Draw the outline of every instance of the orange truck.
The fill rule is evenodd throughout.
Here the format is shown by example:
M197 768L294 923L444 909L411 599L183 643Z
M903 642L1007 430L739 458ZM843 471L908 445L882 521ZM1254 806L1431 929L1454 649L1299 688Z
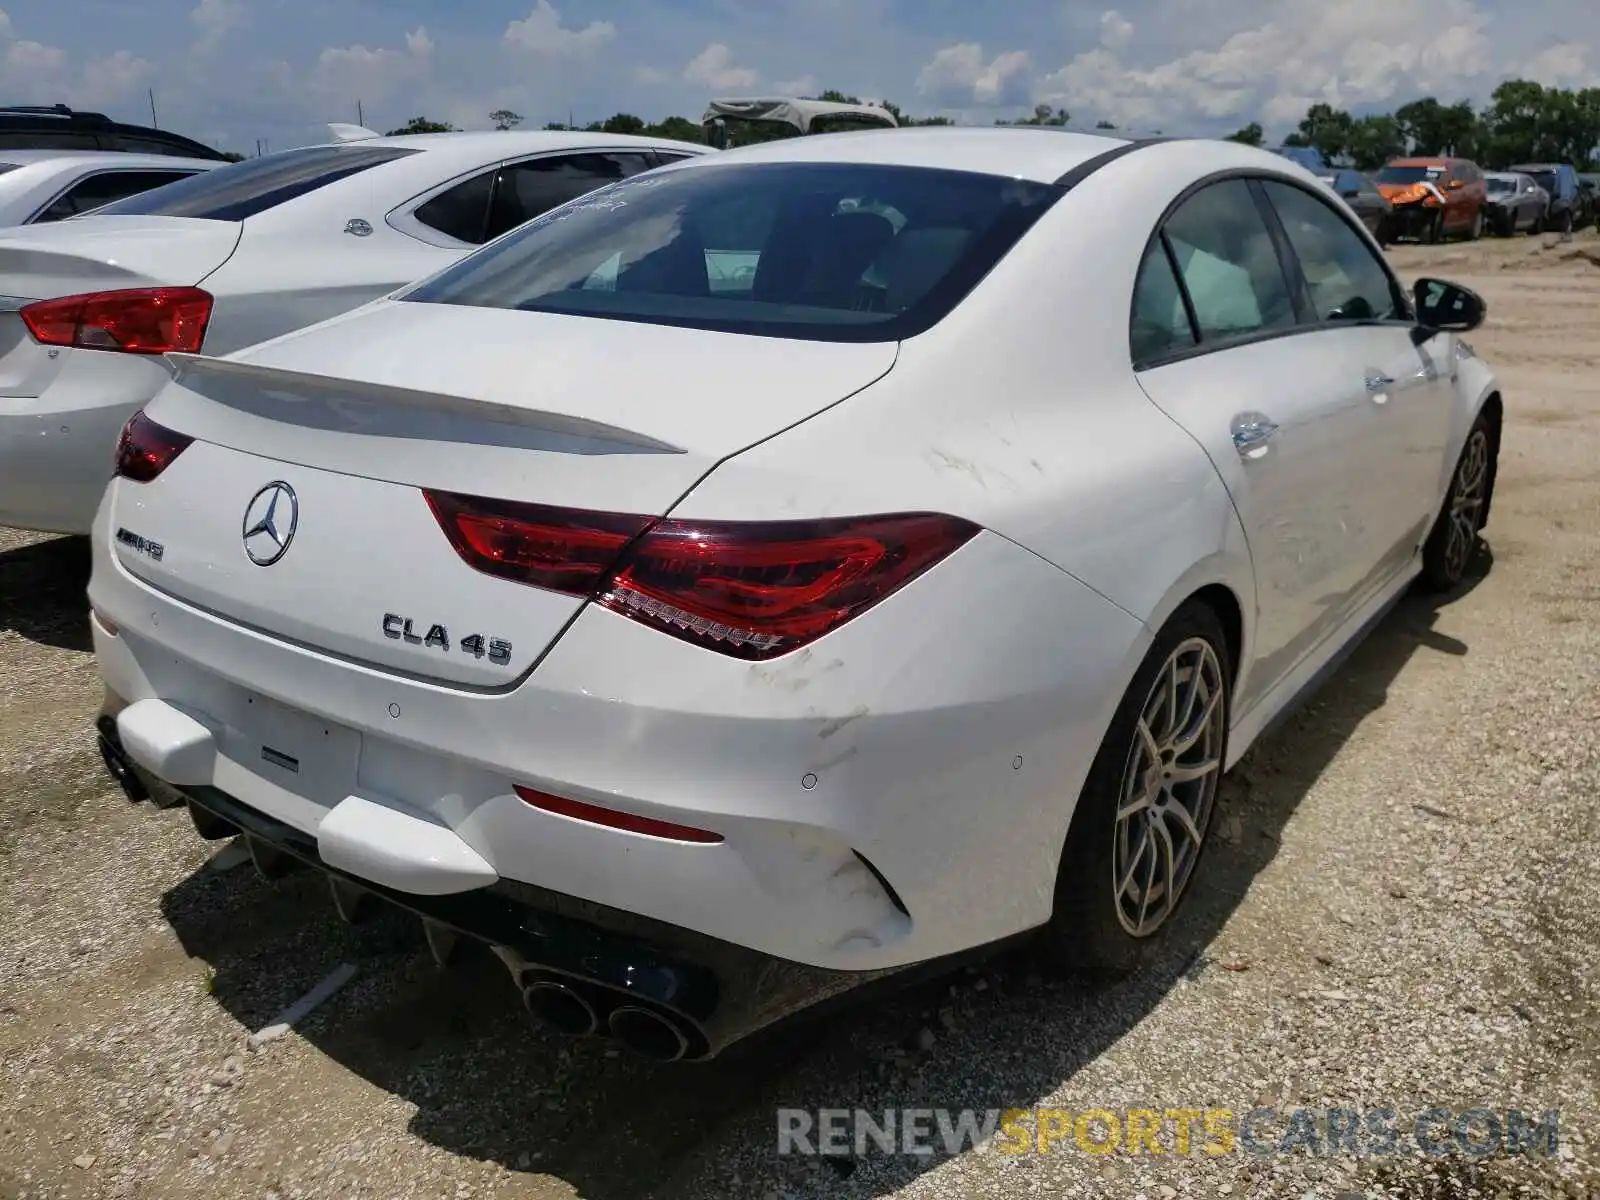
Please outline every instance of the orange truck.
M1396 237L1411 237L1426 242L1440 242L1453 235L1476 239L1482 235L1486 218L1487 184L1483 171L1469 159L1450 157L1414 157L1392 160L1375 175L1376 185L1393 206L1393 230Z

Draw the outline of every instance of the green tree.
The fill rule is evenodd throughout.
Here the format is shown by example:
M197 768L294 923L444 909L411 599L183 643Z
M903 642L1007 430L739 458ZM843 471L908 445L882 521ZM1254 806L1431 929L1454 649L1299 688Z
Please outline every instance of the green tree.
M1258 122L1252 122L1242 128L1229 135L1226 140L1256 147L1262 146L1264 141L1264 129Z
M704 129L699 123L678 115L671 115L658 122L645 126L644 133L648 136L688 142L700 143L704 141Z
M412 118L405 126L392 130L385 136L395 136L415 134L451 132L456 131L456 127L447 123L438 122L422 116Z
M1481 136L1480 120L1469 101L1462 101L1450 106L1443 105L1434 97L1424 97L1398 107L1393 115L1405 146L1401 152L1427 156L1448 154L1472 157L1477 154Z
M1406 151L1405 141L1396 117L1385 114L1373 114L1352 121L1346 149L1347 158L1359 169L1365 171L1375 170L1394 158L1402 156Z
M523 122L523 116L509 109L501 108L490 113L489 118L497 130L504 131L512 129Z
M1348 154L1353 133L1354 120L1349 113L1324 103L1311 105L1297 129L1300 139L1286 143L1313 147L1330 163Z
M638 135L644 132L646 125L643 119L633 114L619 112L599 123L595 131L609 134L628 135Z
M244 160L245 156L239 153L230 151L222 152L222 157L229 162L239 162Z
M1062 127L1070 122L1070 113L1064 108L1053 109L1047 104L1037 104L1030 116L1016 119L1010 122L1001 121L996 123L1024 126L1041 126Z

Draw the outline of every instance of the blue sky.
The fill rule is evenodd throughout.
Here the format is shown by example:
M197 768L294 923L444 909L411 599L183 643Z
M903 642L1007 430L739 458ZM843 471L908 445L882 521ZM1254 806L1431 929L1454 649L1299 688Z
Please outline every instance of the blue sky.
M161 125L246 153L263 137L276 149L324 139L327 121L354 121L359 99L369 124L383 131L421 113L467 127L487 127L489 111L508 106L535 125L573 115L586 122L624 109L651 118L676 113L696 118L710 96L834 88L895 101L909 111L985 123L1045 103L1070 109L1076 121L1167 132L1225 132L1254 119L1281 135L1310 103L1323 100L1359 111L1390 107L1420 94L1479 99L1510 74L1567 86L1600 86L1600 4L1578 0L1111 0L1116 6L1023 0L985 6L948 0L388 0L0 0L0 103L70 103L142 122L149 119L147 89L154 88Z

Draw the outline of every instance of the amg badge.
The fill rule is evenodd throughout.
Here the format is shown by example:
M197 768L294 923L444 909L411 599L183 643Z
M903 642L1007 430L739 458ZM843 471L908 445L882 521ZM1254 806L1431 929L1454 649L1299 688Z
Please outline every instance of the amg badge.
M437 623L429 625L425 632L418 632L414 619L393 613L385 613L382 620L383 633L390 638L421 646L426 649L435 648L448 653L451 648L451 640L445 627ZM490 638L478 633L460 639L459 650L478 658L487 657L489 662L501 665L509 664L512 647L511 642L498 638Z
M124 527L119 527L116 532L116 541L148 556L158 562L162 560L164 555L164 545L146 538L131 531Z

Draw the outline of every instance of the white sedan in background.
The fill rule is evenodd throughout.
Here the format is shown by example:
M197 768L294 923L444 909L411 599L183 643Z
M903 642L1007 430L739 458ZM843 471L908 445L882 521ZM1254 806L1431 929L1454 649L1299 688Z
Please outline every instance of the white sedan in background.
M374 894L418 912L439 958L463 935L493 946L537 1017L567 1033L601 1032L656 1058L703 1057L788 1012L878 975L1033 932L1056 960L1118 974L1148 958L1190 885L1213 822L1219 777L1415 580L1444 590L1464 578L1489 508L1503 407L1493 375L1456 335L1484 319L1481 299L1437 279L1406 291L1356 217L1303 168L1248 146L999 129L848 133L770 143L678 164L601 190L358 312L221 359L193 357L128 427L93 531L92 632L107 691L101 749L132 797L186 805L204 837L244 836L266 873L299 859L327 873L342 914Z
M704 146L617 135L557 132L489 132L386 137L302 148L229 165L99 208L93 215L0 233L0 524L63 533L86 534L109 472L118 430L170 377L166 352L223 354L347 311L439 270L475 247L588 190L708 150Z
M0 227L51 223L86 213L102 206L227 164L219 161L111 151L78 151L44 150L0 150Z

